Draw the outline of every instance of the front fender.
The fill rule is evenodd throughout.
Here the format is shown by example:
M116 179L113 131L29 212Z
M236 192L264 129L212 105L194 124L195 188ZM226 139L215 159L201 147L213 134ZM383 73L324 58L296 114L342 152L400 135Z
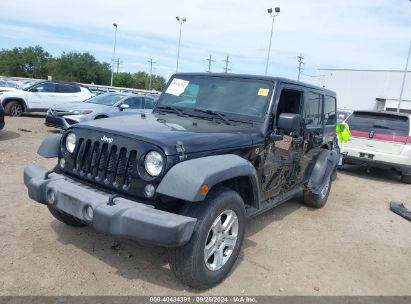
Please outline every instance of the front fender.
M62 138L62 134L52 134L45 138L38 149L37 153L42 156L46 158L53 158L58 157L61 139Z
M248 161L234 154L211 156L189 160L179 163L172 167L166 174L157 188L157 192L161 194L191 202L204 200L207 195L200 191L203 184L208 185L209 189L221 182L237 177L244 176L250 179L253 190L254 199L259 201L258 181L256 171L253 165Z

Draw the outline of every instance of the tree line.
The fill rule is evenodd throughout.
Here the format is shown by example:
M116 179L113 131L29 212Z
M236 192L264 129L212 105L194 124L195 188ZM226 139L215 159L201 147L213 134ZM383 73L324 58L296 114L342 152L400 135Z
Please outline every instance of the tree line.
M0 75L12 77L22 77L42 79L46 79L51 75L53 80L103 85L110 85L111 71L110 63L98 61L94 56L87 52L83 53L75 52L64 52L58 57L54 57L40 46L33 47L16 47L12 49L1 49L0 54ZM151 89L162 90L165 84L165 79L158 75L152 75L151 88L149 88L149 74L143 71L134 73L122 72L114 74L113 81L113 86L141 89Z

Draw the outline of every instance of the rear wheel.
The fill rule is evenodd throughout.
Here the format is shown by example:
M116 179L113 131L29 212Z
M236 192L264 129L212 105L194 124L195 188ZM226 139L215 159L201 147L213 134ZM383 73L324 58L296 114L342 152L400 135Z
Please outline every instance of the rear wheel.
M48 205L48 208L50 212L55 218L61 222L70 226L77 227L83 227L88 225L84 222L68 214L62 212L50 205Z
M326 204L331 189L332 179L330 176L327 181L323 187L318 194L314 193L309 190L304 190L303 200L306 205L313 208L321 208Z
M401 179L402 182L404 183L411 184L411 175L408 175L402 174Z
M16 101L12 101L6 104L5 111L6 113L11 116L18 117L22 116L24 109L23 105L20 102Z
M194 203L188 203L181 213L188 216L197 218L197 223L190 241L182 247L174 248L170 250L170 267L178 278L185 284L197 289L207 289L221 282L229 273L238 257L243 242L246 222L244 204L239 194L231 189L225 188L221 188L209 194L204 202Z

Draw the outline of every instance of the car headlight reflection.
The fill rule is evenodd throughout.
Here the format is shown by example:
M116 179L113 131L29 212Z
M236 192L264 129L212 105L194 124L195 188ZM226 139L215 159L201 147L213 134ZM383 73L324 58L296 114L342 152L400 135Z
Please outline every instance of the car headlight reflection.
M73 153L75 149L76 145L76 137L74 133L72 132L66 136L65 145L66 149L71 153Z
M163 158L160 153L159 153L155 151L151 151L146 155L145 160L145 169L148 174L154 177L159 175L161 172L163 168L164 162Z

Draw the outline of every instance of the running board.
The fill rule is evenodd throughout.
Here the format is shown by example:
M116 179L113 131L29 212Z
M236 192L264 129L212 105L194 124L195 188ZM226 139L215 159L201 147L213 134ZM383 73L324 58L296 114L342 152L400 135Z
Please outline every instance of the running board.
M301 185L296 187L285 193L281 194L278 195L260 203L260 208L258 209L254 207L250 206L246 206L246 214L247 218L251 218L264 212L284 203L294 197L300 192L304 190L304 186Z

